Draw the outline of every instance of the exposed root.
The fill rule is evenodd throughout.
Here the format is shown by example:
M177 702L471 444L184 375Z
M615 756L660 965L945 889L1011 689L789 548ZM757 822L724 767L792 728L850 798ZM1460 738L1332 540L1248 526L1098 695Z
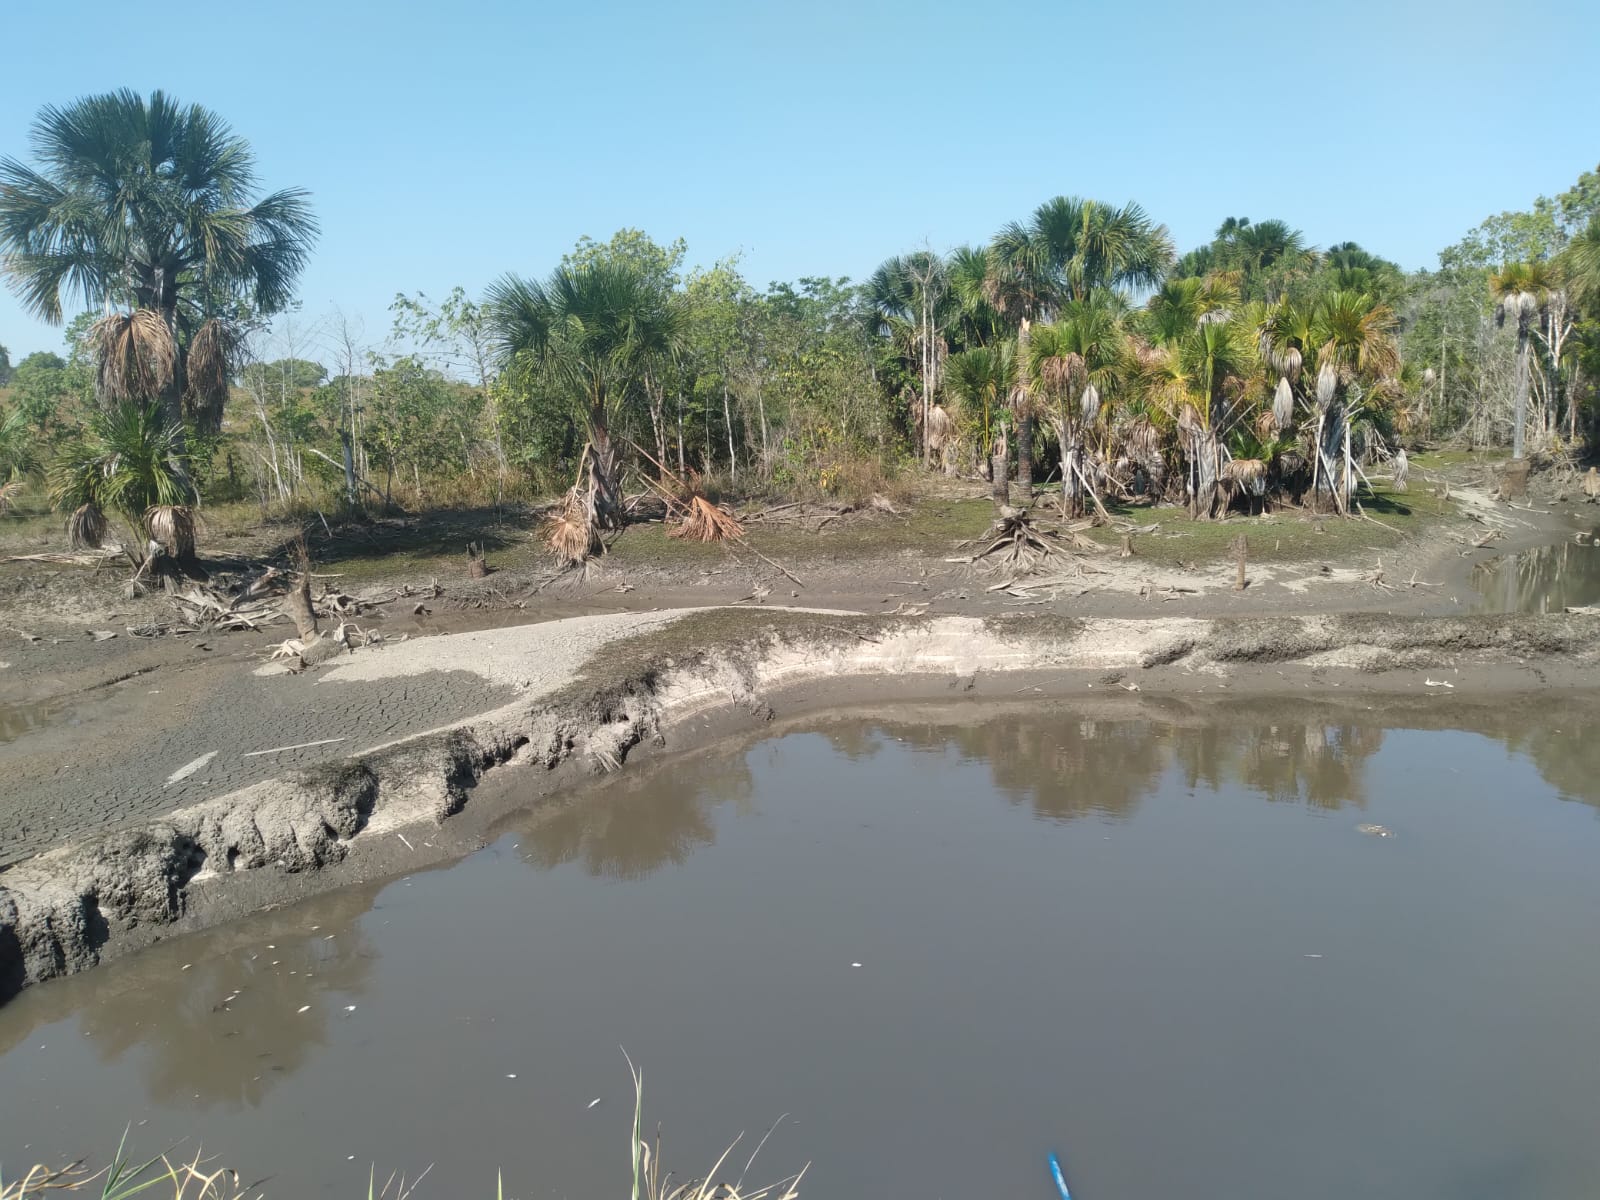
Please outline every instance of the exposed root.
M997 521L983 537L963 545L979 545L983 547L966 558L954 558L946 561L973 564L985 559L985 565L1014 577L1031 573L1060 555L1075 551L1102 551L1102 547L1070 527L1064 530L1048 529L1034 525L1026 511L1004 507Z

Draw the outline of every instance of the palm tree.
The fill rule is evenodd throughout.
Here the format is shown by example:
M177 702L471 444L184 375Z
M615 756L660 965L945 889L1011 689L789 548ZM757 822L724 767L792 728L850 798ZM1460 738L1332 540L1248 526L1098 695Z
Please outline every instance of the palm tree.
M951 317L950 284L944 260L934 252L925 250L891 258L880 265L866 284L866 300L878 333L906 347L917 361L921 383L917 424L921 431L923 468L931 466L931 441L930 418L945 354L944 331Z
M1054 323L1037 327L1030 342L1029 373L1038 392L1054 400L1050 415L1060 447L1063 484L1062 516L1080 515L1086 489L1100 503L1091 486L1085 464L1084 433L1103 414L1103 400L1114 390L1116 369L1122 358L1123 335L1113 308L1103 302L1068 301Z
M1513 460L1521 460L1524 455L1526 412L1530 381L1530 335L1534 322L1545 310L1556 285L1554 274L1548 263L1538 261L1506 263L1489 281L1491 297L1497 301L1496 320L1501 326L1509 319L1515 321L1517 329L1513 429Z
M91 308L149 311L161 319L175 360L159 396L166 421L180 426L186 405L202 431L214 431L220 424L238 315L269 316L287 307L318 230L304 190L286 189L255 199L255 159L247 143L214 113L198 105L183 106L159 90L147 99L128 89L41 109L31 134L39 170L11 158L0 158L0 268L27 309L48 322L61 323L69 297Z
M668 291L633 264L605 258L581 265L560 267L543 283L507 274L490 287L486 303L504 371L514 378L539 372L574 401L588 438L580 458L579 477L587 473L587 488L575 488L571 499L582 503L585 543L592 544L595 529L620 529L624 523L617 451L610 434L625 404L635 395L647 371L679 348L682 338L681 314Z
M1006 407L1015 391L1019 372L1015 343L1006 339L989 346L975 347L950 356L945 367L946 384L957 401L956 421L965 436L973 441L980 455L989 454L993 467L993 488L997 504L1006 504L1009 498L1008 469L1004 417Z
M1572 239L1561 255L1560 266L1573 297L1578 303L1593 309L1600 309L1600 215L1591 219L1588 225Z
M73 548L101 546L109 515L121 516L134 536L131 545L138 548L148 540L174 559L182 560L193 554L195 521L186 505L191 489L182 465L181 428L170 423L156 401L142 403L126 402L93 411L80 435L63 448L49 468L50 499L56 509L72 509L67 528ZM139 552L130 548L129 555L139 561Z
M1031 359L1028 344L1033 321L1046 320L1067 300L1086 302L1115 289L1157 287L1174 262L1172 243L1166 228L1151 221L1137 203L1117 208L1092 200L1059 196L1038 207L1028 222L1007 224L991 243L991 300L1018 331L1018 360ZM1031 483L1031 438L1034 401L1027 372L1022 372L1013 404L1018 416L1018 481Z
M1319 299L1311 316L1306 334L1315 348L1315 404L1318 426L1311 445L1314 458L1313 475L1317 492L1332 495L1337 512L1348 512L1354 487L1355 470L1350 438L1352 386L1359 381L1365 385L1356 395L1388 390L1400 366L1398 346L1395 339L1397 321L1391 309L1364 293L1336 290Z

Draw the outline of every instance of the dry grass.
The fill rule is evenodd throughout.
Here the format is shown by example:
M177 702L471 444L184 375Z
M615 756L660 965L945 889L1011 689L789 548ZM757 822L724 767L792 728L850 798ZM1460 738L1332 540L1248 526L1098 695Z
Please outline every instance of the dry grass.
M30 1200L54 1193L98 1192L102 1200L129 1200L139 1194L169 1194L173 1200L240 1200L261 1195L252 1186L244 1186L236 1173L224 1167L209 1172L201 1168L206 1161L198 1151L192 1160L175 1160L164 1154L136 1164L126 1157L126 1133L110 1166L91 1173L79 1162L55 1170L37 1164L19 1180L9 1184L0 1176L0 1200Z
M127 1157L126 1132L110 1166L90 1173L81 1162L54 1169L37 1164L18 1181L8 1183L0 1173L0 1200L41 1200L52 1193L99 1193L101 1200L130 1200L138 1194L170 1195L171 1200L262 1200L260 1184L242 1184L240 1175L229 1169L203 1170L206 1161L198 1151L191 1161L175 1160L164 1153L138 1164ZM663 1171L659 1129L653 1145L642 1137L643 1115L642 1072L628 1062L636 1090L631 1142L632 1200L796 1200L808 1166L795 1175L774 1184L747 1188L743 1180L782 1118L766 1131L734 1181L718 1179L742 1138L736 1138L703 1178L675 1183L672 1173ZM410 1200L432 1170L431 1166L412 1179L392 1173L381 1189L376 1184L376 1169L370 1170L367 1200ZM504 1200L503 1179L497 1185L497 1200Z

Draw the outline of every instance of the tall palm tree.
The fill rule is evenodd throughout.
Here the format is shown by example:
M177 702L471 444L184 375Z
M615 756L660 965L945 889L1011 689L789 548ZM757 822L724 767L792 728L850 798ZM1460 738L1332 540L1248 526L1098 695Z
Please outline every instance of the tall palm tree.
M1351 449L1351 387L1359 382L1366 391L1387 391L1401 364L1396 336L1398 323L1392 310L1366 293L1334 290L1319 299L1311 315L1307 332L1315 351L1315 411L1319 425L1313 439L1315 487L1319 494L1331 494L1337 511L1347 512L1353 495L1355 467Z
M923 468L931 466L930 418L945 353L944 331L951 317L950 287L946 264L938 254L925 250L888 259L875 271L866 284L866 299L878 332L908 347L917 361L921 382L918 425L921 431Z
M1085 491L1092 491L1085 463L1084 434L1101 416L1115 385L1116 369L1121 361L1124 339L1114 308L1102 301L1068 301L1054 323L1037 327L1030 342L1028 370L1037 392L1053 401L1050 412L1061 452L1063 485L1062 516L1080 515Z
M1524 458L1526 412L1530 382L1530 336L1534 323L1546 309L1556 285L1555 275L1549 264L1541 261L1507 263L1489 279L1490 295L1497 301L1496 322L1502 326L1508 319L1515 322L1517 334L1514 392L1513 441L1513 460Z
M503 368L513 379L538 373L570 396L588 433L579 472L589 480L581 496L586 530L621 528L624 518L620 488L620 462L611 432L624 406L637 395L646 371L677 350L682 338L681 313L667 290L632 263L603 258L583 265L559 267L543 283L507 274L489 288L486 304Z
M11 158L0 158L0 269L27 309L48 322L61 323L69 298L92 308L154 312L165 328L174 362L158 397L167 422L179 425L186 405L202 431L219 426L235 338L230 322L243 313L266 317L287 307L318 231L304 190L287 188L256 199L256 167L249 145L216 114L198 105L184 106L159 90L146 99L133 91L121 90L42 109L31 132L38 169Z

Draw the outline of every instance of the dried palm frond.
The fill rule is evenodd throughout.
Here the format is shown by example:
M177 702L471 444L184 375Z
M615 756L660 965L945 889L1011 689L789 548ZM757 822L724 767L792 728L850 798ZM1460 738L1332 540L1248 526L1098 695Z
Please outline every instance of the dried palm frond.
M955 423L943 404L934 404L930 410L927 423L929 448L932 453L939 453L951 440Z
M214 318L201 325L190 342L186 366L186 407L202 432L214 432L220 428L223 409L229 393L229 385L238 348L238 340L234 329L224 321Z
M143 516L145 532L151 541L161 546L169 557L180 559L191 557L195 550L198 521L192 508L182 505L156 505L148 509Z
M101 548L108 529L108 522L100 508L92 503L84 503L74 510L68 519L67 530L69 546L74 551Z
M158 314L148 309L138 309L129 314L111 313L97 321L91 329L90 338L98 365L98 383L102 399L113 403L155 400L172 382L177 360L177 348L168 327Z
M1098 390L1092 382L1085 387L1080 399L1080 409L1082 418L1085 423L1092 423L1096 418L1100 409L1100 396Z
M1137 460L1144 462L1160 458L1161 450L1161 439L1160 432L1146 414L1138 414L1128 426L1124 438L1125 444L1130 454Z
M1338 375L1337 371L1331 362L1325 362L1319 371L1316 386L1317 401L1319 406L1325 407L1332 402L1336 395L1338 384Z
M1280 432L1289 426L1293 419L1294 397L1289 379L1286 374L1280 378L1276 387L1271 412L1275 429Z
M1274 411L1269 406L1257 412L1252 422L1252 429L1258 441L1265 443L1274 441L1279 431Z
M1053 355L1039 361L1038 369L1041 381L1050 391L1059 393L1068 391L1074 382L1081 378L1085 367L1084 359L1078 354L1070 352L1062 355Z
M1203 425L1197 408L1191 403L1185 402L1179 409L1177 420L1178 429L1185 437L1192 437L1202 429Z
M1222 481L1250 495L1259 497L1265 493L1267 470L1265 462L1257 459L1233 459L1222 466L1219 476Z
M14 498L22 489L24 485L22 480L13 480L0 485L0 512L6 511L12 503Z
M578 489L574 488L568 494L560 512L546 524L544 531L546 542L563 567L577 566L604 552L604 546L597 528L590 519L588 510Z
M732 514L713 504L703 496L697 494L690 497L686 507L686 514L681 524L675 529L669 531L669 536L707 542L741 537L744 531L742 526Z

